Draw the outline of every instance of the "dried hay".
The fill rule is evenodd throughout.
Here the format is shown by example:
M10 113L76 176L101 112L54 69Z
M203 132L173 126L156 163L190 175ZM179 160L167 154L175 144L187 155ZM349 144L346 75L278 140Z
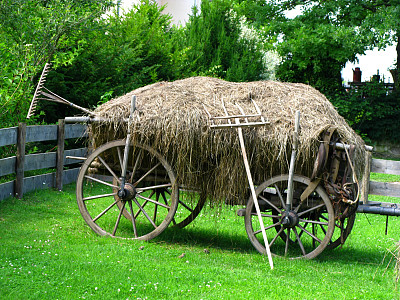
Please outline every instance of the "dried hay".
M115 121L93 127L96 144L126 137L126 124L115 122L129 116L130 103L132 95L137 95L137 114L141 121L135 118L132 125L134 142L147 144L159 151L173 165L181 184L196 188L216 200L243 199L247 194L248 185L240 149L237 132L235 129L210 130L210 120L204 108L204 105L213 117L225 115L221 102L223 100L231 116L239 113L234 104L238 103L247 113L256 113L250 99L255 101L270 124L262 127L244 129L245 142L254 181L260 183L275 175L288 172L294 126L294 116L297 109L301 112L301 130L296 172L310 177L321 133L331 126L335 126L343 142L357 145L358 173L361 175L364 162L364 144L361 138L352 130L327 99L319 92L308 85L267 81L236 83L205 77L195 77L171 82L161 82L137 89L121 97L113 99L96 109L96 114Z

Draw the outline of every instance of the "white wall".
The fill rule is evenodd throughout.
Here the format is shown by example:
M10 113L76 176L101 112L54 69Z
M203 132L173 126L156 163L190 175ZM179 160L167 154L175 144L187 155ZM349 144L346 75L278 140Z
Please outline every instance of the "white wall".
M172 22L175 24L184 24L188 20L191 10L194 5L200 6L201 0L152 0L160 5L167 5L163 13L170 14L173 18ZM140 0L121 0L120 3L121 10L127 10L131 8L135 4L140 3Z

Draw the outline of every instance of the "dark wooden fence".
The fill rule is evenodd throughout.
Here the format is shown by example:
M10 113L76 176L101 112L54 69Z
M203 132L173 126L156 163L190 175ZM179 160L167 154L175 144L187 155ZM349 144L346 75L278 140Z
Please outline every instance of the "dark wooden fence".
M79 171L79 167L68 169L63 167L74 165L82 161L77 158L86 156L87 149L83 148L68 150L64 150L65 140L86 137L86 126L81 124L65 124L64 120L59 120L59 125L53 125L27 126L25 123L20 123L18 127L0 129L0 147L11 145L17 145L17 155L8 158L0 159L0 177L15 173L17 179L0 184L0 200L13 196L20 198L27 192L38 189L53 188L61 191L63 185L76 181L77 176ZM45 141L57 141L57 151L37 154L25 154L25 144L31 142L42 142ZM25 177L24 172L29 171L49 168L56 168L56 172L33 176Z

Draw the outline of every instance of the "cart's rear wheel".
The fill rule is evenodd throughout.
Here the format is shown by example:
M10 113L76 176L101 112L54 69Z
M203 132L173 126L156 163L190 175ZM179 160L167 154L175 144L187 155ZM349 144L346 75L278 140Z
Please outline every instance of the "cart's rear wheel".
M80 211L87 224L99 235L108 235L113 237L149 240L157 236L164 231L173 219L178 203L178 188L176 184L176 177L170 165L158 152L148 146L136 144L130 146L126 183L123 190L120 189L122 163L125 144L125 140L117 140L101 146L90 155L82 166L77 181L77 200ZM123 214L126 218L121 218Z
M294 175L294 182L293 205L291 210L285 212L288 181L288 175L280 175L270 179L258 186L256 190L257 199L260 207L271 253L275 255L288 257L292 259L299 258L305 258L310 259L315 257L321 253L327 246L331 239L335 225L334 212L333 207L328 196L322 187L318 186L313 193L302 202L300 200L300 196L310 183L309 178L298 175ZM251 196L246 207L245 221L245 225L248 236L254 247L262 254L266 253L261 229Z
M206 197L203 193L199 192L200 193L189 191L185 191L185 189L180 189L179 198L179 202L177 210L175 216L173 220L174 225L180 228L184 228L192 222L198 216L206 202Z

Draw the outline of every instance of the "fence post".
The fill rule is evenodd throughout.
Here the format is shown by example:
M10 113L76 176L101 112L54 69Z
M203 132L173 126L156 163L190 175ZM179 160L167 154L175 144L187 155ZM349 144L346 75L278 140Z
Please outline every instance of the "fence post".
M23 197L23 193L24 173L25 151L26 139L26 123L19 123L18 126L17 143L16 166L16 172L15 191L15 196L20 199Z
M370 175L371 169L372 153L368 151L366 151L365 160L365 167L362 181L361 188L361 198L363 203L366 204L368 201L368 197L370 186Z
M57 146L57 157L56 184L56 190L61 191L63 187L63 176L64 156L65 134L65 120L63 119L59 119L58 122Z

